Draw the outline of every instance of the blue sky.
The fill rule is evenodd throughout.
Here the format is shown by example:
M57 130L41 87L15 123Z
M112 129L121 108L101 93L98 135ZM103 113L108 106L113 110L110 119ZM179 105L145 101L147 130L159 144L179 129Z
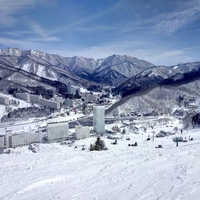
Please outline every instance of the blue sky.
M0 49L4 49L8 47L14 48L15 47L25 50L31 49L60 55L68 57L75 56L80 56L97 59L107 57L113 54L128 55L149 61L156 65L173 65L186 62L195 61L200 61L200 0L103 0L9 0L0 0Z

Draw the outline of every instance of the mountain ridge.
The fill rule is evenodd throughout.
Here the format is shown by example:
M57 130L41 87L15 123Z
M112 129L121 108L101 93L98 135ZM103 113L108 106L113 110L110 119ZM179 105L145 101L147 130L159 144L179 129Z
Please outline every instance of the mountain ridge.
M10 86L15 85L19 87L31 88L32 84L36 88L39 84L58 92L56 85L57 84L61 87L66 87L66 83L70 82L76 86L83 86L85 87L93 85L106 85L114 86L113 93L122 95L122 99L118 102L110 107L107 112L114 110L115 108L124 104L132 98L143 95L152 90L157 92L156 88L163 87L177 87L187 89L189 94L191 94L194 88L189 88L188 83L200 80L200 61L184 63L171 66L156 66L149 62L131 56L114 54L106 58L102 59L85 58L77 56L71 57L64 57L53 54L48 54L43 52L32 50L21 50L17 48L9 48L6 50L0 50L0 77L1 91ZM151 102L156 100L150 100L146 99L145 102ZM178 87L183 85L187 87Z
M49 68L54 67L61 68L71 75L79 77L91 81L99 80L99 82L97 83L113 84L113 82L118 85L122 82L117 80L117 79L123 76L127 80L132 76L154 65L148 62L149 61L140 60L136 58L124 55L125 56L114 54L108 57L103 59L99 59L87 58L77 56L71 57L63 57L58 55L52 54L48 54L43 52L32 50L21 50L17 48L9 48L6 50L0 50L0 62L3 62L4 59L7 62L13 61L11 63L14 67L25 68L29 65L31 65L32 73L39 75L37 71L38 68L42 68L41 66L44 66L40 71L44 71L45 66ZM115 75L115 80L111 82L110 79L113 79L112 74L109 77L108 74L112 71L116 71L119 75L119 77ZM107 74L107 79L102 79L105 75ZM44 73L43 77L48 79L48 76L44 77L45 75ZM57 78L52 76L51 78ZM28 68L24 70L28 70Z

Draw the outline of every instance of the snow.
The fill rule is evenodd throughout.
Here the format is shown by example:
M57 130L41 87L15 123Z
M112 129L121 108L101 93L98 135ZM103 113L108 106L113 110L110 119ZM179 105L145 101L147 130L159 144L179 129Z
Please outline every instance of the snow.
M15 106L13 105L9 105L9 107L13 109L13 110L19 108L30 107L31 104L27 102L14 97L12 95L0 93L1 96L8 97L9 99L9 101L14 100L17 102L19 102L19 105ZM1 105L0 103L0 119L6 114L9 112L6 112L6 107L5 105Z
M27 146L13 149L11 154L0 154L0 178L1 182L0 195L0 199L4 200L8 200L12 199L17 200L35 199L50 200L56 199L85 200L100 200L105 199L114 200L119 199L128 200L132 199L141 200L156 200L154 199L166 200L170 199L177 200L185 200L190 199L195 200L199 200L200 190L200 163L199 159L200 143L199 129L183 130L183 137L194 137L193 141L180 143L178 148L172 140L173 135L148 141L146 139L148 135L152 135L152 128L148 127L145 133L142 127L149 121L154 121L147 119L142 121L137 120L137 126L139 129L139 134L135 134L127 133L124 138L119 140L117 145L112 145L113 140L110 140L105 137L102 138L105 142L109 150L98 152L86 150L81 150L83 145L88 146L96 141L96 137L76 141L72 146L62 145L58 143L46 144L39 144L39 149L37 153L32 153ZM180 130L182 127L178 120L171 119L167 124L163 122L153 126L153 131L158 132L161 130L172 130L174 126L178 127L177 135L180 135ZM138 147L127 146L137 141ZM107 129L117 124L121 126L122 122L111 125L107 125ZM164 147L162 148L154 148L160 144ZM125 139L130 136L130 140Z
M175 69L176 69L179 67L177 66L172 67Z
M6 110L4 105L0 105L0 120L3 116L3 115L7 114Z
M30 70L31 64L24 64L22 69L29 72Z

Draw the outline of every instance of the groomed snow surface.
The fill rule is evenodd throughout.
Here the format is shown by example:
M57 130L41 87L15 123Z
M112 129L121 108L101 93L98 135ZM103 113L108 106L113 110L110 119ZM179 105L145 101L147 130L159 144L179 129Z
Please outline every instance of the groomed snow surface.
M147 136L153 134L149 127L145 133L140 129L139 134L131 134L125 135L123 139L119 139L117 145L111 145L112 140L102 138L105 142L109 150L97 152L97 151L82 150L83 145L89 145L95 142L96 138L92 138L76 141L72 146L62 145L58 143L46 144L39 144L37 153L30 152L27 146L12 149L12 154L0 154L0 200L52 200L56 199L73 200L169 200L200 200L200 137L198 129L184 130L183 137L194 137L193 141L179 143L179 148L172 140L172 136L147 141ZM166 129L166 125L154 127L154 130L162 130ZM127 145L137 142L137 147ZM164 148L154 148L160 144ZM130 140L125 139L130 136Z

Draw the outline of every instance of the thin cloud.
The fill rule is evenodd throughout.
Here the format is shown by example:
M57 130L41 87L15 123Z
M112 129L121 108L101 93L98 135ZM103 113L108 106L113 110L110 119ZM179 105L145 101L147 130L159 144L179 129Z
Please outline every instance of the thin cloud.
M44 37L35 37L26 39L29 41L38 42L55 42L60 41L60 38L52 36L48 36Z
M18 22L18 16L21 16L32 8L37 5L55 5L56 3L56 1L43 0L37 1L39 0L0 0L0 24L1 26L10 27L16 26Z
M33 32L42 37L47 37L48 34L46 32L39 24L33 21L29 21L29 24Z
M192 52L193 48L181 49L170 49L166 51L166 50L161 48L154 51L150 51L149 49L145 50L138 50L134 51L134 55L147 60L151 62L156 65L175 65L179 63L190 62L196 61L194 60L196 59L192 56Z
M49 42L54 42L59 40L59 38L54 37L38 38L27 38L22 40L20 39L13 39L4 37L0 37L0 45L2 45L6 47L15 47L20 48L24 50L31 49L39 50L43 50L45 53L49 47Z
M0 21L0 25L8 27L16 25L18 21L17 20L16 15L20 15L21 14L25 11L33 6L38 1L34 0L22 0L18 1L8 0L0 0L0 16L1 20Z
M8 38L0 37L0 44L5 46L14 47L25 49L30 48L40 47L40 44L39 43L23 40L12 39Z
M51 36L51 31L48 31L46 30L41 26L37 23L33 21L29 21L28 23L31 29L33 34L35 35L37 35L31 38L29 38L30 41L34 41L49 42L60 41L60 38L55 36Z
M118 1L110 7L108 8L95 13L95 14L88 15L84 17L82 16L81 16L74 21L56 29L54 29L54 33L60 32L63 31L69 31L77 29L81 30L85 30L91 31L91 29L84 26L87 24L98 19L107 15L119 9L122 4L123 0L120 0ZM97 30L99 29L103 30L102 28L108 29L108 27L104 26L106 27L101 26L101 27L96 26ZM75 10L71 11L74 15ZM69 15L71 14L69 13L68 13ZM73 18L72 18L73 20L75 19ZM89 12L88 14L90 14Z
M183 10L167 14L161 15L160 18L160 22L156 25L156 29L160 31L164 31L169 33L173 33L177 31L182 28L182 27L195 20L199 17L200 7L200 5L193 5L193 7L191 8L186 8Z
M150 1L145 4L146 8L146 12L142 11L145 10L140 5L137 11L137 5L130 1L130 6L127 2L125 3L121 2L122 7L127 7L130 16L130 20L127 20L127 24L124 28L129 32L138 31L142 31L147 32L148 35L156 35L154 34L160 35L172 34L185 27L190 23L191 23L198 19L200 15L200 0L183 1L179 0L173 2L173 4L168 3L166 9L162 9L162 14L160 8L161 4L158 3L159 1L154 2ZM155 8L155 13L154 11Z

